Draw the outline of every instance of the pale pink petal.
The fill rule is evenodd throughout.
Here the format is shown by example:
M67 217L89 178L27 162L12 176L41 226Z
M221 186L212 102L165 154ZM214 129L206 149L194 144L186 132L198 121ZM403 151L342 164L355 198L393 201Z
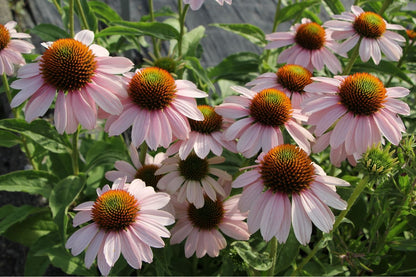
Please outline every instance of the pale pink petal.
M80 204L73 209L76 211L87 211L91 210L95 202L93 201L89 201L85 202L81 204Z
M160 117L159 115L163 112L159 111L153 111L150 116L150 121L149 128L146 140L147 144L151 150L156 150L159 145L160 147L160 141L163 134L162 135L163 130L162 130L160 121L161 121Z
M120 161L122 160L115 162L115 167L117 170L125 172L129 174L130 175L135 175L136 173L136 168L135 168L130 164L125 161Z
M376 40L370 40L371 46L371 56L375 64L378 65L381 59L381 51L379 45Z
M322 52L322 57L327 68L334 74L341 72L342 70L341 64L337 57L331 52L326 48L322 48L321 50L323 53Z
M238 104L232 103L224 103L219 106L215 108L215 112L218 114L227 118L231 118L235 119L248 116L250 111L246 108Z
M204 117L200 110L198 109L196 104L195 99L184 98L182 97L177 96L175 100L171 103L172 107L176 110L181 114L191 119L200 121L204 120Z
M343 143L352 123L354 119L354 115L351 113L346 113L337 123L334 128L331 136L329 142L332 147L336 148Z
M252 99L256 94L257 93L253 91L241 86L231 86L231 89L249 98L250 99Z
M392 98L387 98L385 103L384 104L385 108L386 108L392 112L404 115L410 115L410 110L409 106L405 102Z
M42 78L38 77L35 77L31 80L34 82L31 82L27 80L18 80L14 82L9 86L16 89L17 89L21 88L15 84L19 83L20 85L19 81L23 83L24 81L25 88L23 89L18 93L16 95L12 100L10 105L13 109L21 104L35 93L36 93L39 88L44 84Z
M194 254L197 248L199 239L199 234L200 232L196 230L192 230L194 231L190 233L186 241L185 246L185 257L189 258L190 257Z
M275 40L268 43L265 47L265 49L273 49L283 47L291 44L294 43L294 39L293 38L289 38L284 40L283 39L279 40Z
M170 144L172 141L172 134L173 132L170 124L168 119L166 115L167 114L162 111L159 112L159 117L161 129L163 133L161 136L160 141L160 145L164 147L164 148L168 148ZM155 157L155 159L157 155L160 154L159 156L163 154L162 153L158 153ZM160 163L155 160L154 163ZM164 155L163 158L164 160Z
M403 97L407 96L410 92L410 90L406 88L402 87L389 87L391 88L386 88L387 94L390 97L394 98Z
M340 117L346 113L347 113L347 109L342 105L336 105L331 109L322 117L317 125L315 131L316 136L320 136L337 121Z
M341 199L341 197L333 190L329 187L318 182L313 182L310 187L311 191L323 202L327 205L339 210L345 210L347 207L347 202Z
M253 123L253 119L251 118L244 118L235 122L227 128L227 129L224 133L224 138L227 140L233 140L240 137L243 132Z
M44 85L33 95L26 106L25 113L25 118L27 122L31 122L38 117L44 115L47 111L51 105L55 97L56 91L52 88L46 85Z
M363 37L359 48L359 53L360 57L363 62L367 62L369 60L371 53L371 40L374 40L369 38Z
M98 252L102 245L106 234L104 231L98 231L94 238L91 241L86 251L85 256L85 264L86 268L90 268L94 261L97 256Z
M92 31L88 30L83 30L79 32L74 36L75 41L76 40L79 41L88 46L89 45L93 42L94 38L94 34Z
M109 232L109 233L104 243L103 251L104 253L105 259L107 263L110 267L114 266L120 255L121 251L121 244L120 237L119 233L115 232Z
M270 201L268 200L273 197L273 193L269 190L267 190L258 197L256 199L252 204L250 211L249 211L247 223L248 225L249 233L252 234L254 233L261 228L261 224L262 216L264 212L266 204Z
M89 47L89 48L93 53L96 57L108 57L110 53L109 52L108 50L103 47L96 44L91 44Z
M100 107L105 111L110 114L117 115L121 113L123 109L123 107L120 101L117 96L105 88L100 86L93 82L90 85L85 87L85 88L94 100L98 105Z
M246 224L245 222L238 220L233 220L225 219L220 223L219 227L222 232L228 236L234 239L239 240L248 240L250 236L248 232L247 222Z
M66 95L71 98L72 108L76 108L77 109L72 111L74 112L76 118L84 128L89 129L94 129L96 125L96 110L92 107L88 101L88 96L83 94L84 93L76 92L71 92Z
M80 211L82 212L78 212L73 219L73 226L75 227L84 223L89 222L87 221L92 220L92 215L91 211Z
M164 112L171 126L172 132L173 135L179 139L185 139L189 136L190 128L188 120L181 115L179 113L172 109L166 109Z
M55 104L54 119L55 125L57 130L59 134L63 134L65 130L67 123L67 110L64 92L60 91L59 90Z
M90 224L78 230L74 233L71 236L66 243L65 247L69 249L70 247L72 255L76 256L80 254L90 243L99 230L96 224Z
M142 116L142 112L139 108L135 106L131 106L131 107L123 111L120 115L110 126L109 131L108 131L110 136L118 135L120 134L129 128L135 121L136 117Z
M133 64L128 58L122 57L98 57L100 58L96 58L97 62L97 71L106 73L111 74L122 74L128 71L133 68Z
M398 61L402 55L402 48L392 41L382 36L378 39L378 40L381 51L385 54L388 59L394 61Z
M159 248L164 247L165 244L161 237L157 234L157 229L152 228L153 226L140 221L137 222L131 225L130 231L133 231L136 236L142 241L146 244L152 247Z
M239 202L239 208L241 212L246 212L250 210L257 198L259 198L263 192L264 187L261 182L256 182L251 185L244 188L243 191L242 195Z
M307 190L305 190L300 193L300 198L304 209L308 216L317 227L324 232L329 233L331 230L335 220L334 216L327 206L320 201L314 194Z
M398 145L401 139L401 136L400 131L398 131L389 119L380 111L372 116L379 129L384 136L391 142L395 145Z
M123 256L126 260L129 265L134 268L137 269L141 268L142 264L141 256L142 256L137 245L141 243L140 241L132 237L131 233L133 233L131 225L130 227L129 225L128 230L120 232L121 246L121 251Z
M150 128L150 117L151 113L143 110L139 109L140 113L138 114L137 115L133 123L133 126L131 134L132 143L135 147L139 147L147 137L148 136L148 132Z
M261 218L260 227L260 231L262 236L265 241L269 241L272 238L277 235L277 233L280 228L282 222L281 220L285 212L285 208L283 204L282 197L281 193L271 194L269 191L264 193L270 196L264 199L268 202L264 205L264 209Z
M292 205L291 210L293 229L296 237L299 242L303 245L309 243L312 231L312 223L304 209L299 195L297 194L292 194Z
M350 37L339 45L338 50L341 53L346 53L348 52L358 43L360 36L356 34L354 34L354 35Z

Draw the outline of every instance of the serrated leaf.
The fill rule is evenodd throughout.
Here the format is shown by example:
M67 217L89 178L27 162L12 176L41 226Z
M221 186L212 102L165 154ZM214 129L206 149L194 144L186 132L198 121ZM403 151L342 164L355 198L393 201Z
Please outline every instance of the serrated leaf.
M13 192L24 192L32 194L39 194L45 197L45 198L49 198L53 185L58 182L57 177L45 171L23 170L21 171L16 171L6 174L0 176L0 190L8 191Z
M8 131L0 130L0 146L5 147L11 147L20 143L21 142L18 136Z
M62 240L65 241L66 237L66 231L68 220L67 214L69 205L73 202L75 198L79 193L85 183L85 178L82 176L69 176L57 183L51 193L49 201L49 205L51 209L53 218L56 224L58 225Z
M206 71L205 70L201 65L199 59L198 59L195 57L187 57L185 58L186 64L185 63L186 68L187 68L197 75L200 80L205 84L215 93L215 88L213 84L209 78Z
M211 26L214 26L222 29L239 35L247 39L251 42L261 47L263 47L266 45L267 41L266 41L264 32L258 27L257 26L245 23L241 23L243 24L211 24Z
M209 69L208 76L212 79L216 80L223 79L239 81L243 81L247 78L247 74L253 72L258 72L259 62L260 64L260 58L257 54L249 52L242 52L234 54L227 57L216 66Z
M26 218L31 214L36 212L40 210L41 208L28 205L25 205L17 207L9 204L5 205L0 208L0 235L2 235L8 228L17 223L22 221Z
M246 263L252 267L256 270L263 271L265 271L271 268L272 264L272 260L267 252L263 253L256 252L250 245L247 241L236 241L232 243L231 242L231 247L236 250L237 253L244 261Z
M31 29L31 33L36 35L40 37L43 41L54 41L63 38L70 38L70 36L66 31L55 25L42 23L37 25L33 28Z
M52 152L57 153L65 153L69 151L69 147L61 135L58 134L55 128L44 120L39 119L32 121L34 122L29 123L22 119L10 118L12 119L4 119L0 120L0 129L16 132L21 134L29 138L42 147Z
M179 35L178 31L173 27L167 24L159 22L138 22L120 21L116 21L111 23L114 25L100 31L97 35L97 37L113 35L119 35L121 34L130 36L134 36L147 35L164 40L178 39Z
M98 20L99 20L107 24L108 24L115 21L121 21L122 19L118 14L117 12L113 10L110 6L105 3L101 1L89 1L88 4L90 8L95 14Z

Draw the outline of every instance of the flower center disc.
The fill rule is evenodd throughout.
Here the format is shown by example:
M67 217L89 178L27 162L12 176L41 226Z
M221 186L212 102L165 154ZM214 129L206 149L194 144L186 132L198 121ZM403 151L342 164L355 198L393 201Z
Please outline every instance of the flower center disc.
M137 72L130 81L128 93L133 102L134 102L141 107L148 110L161 110L169 105L175 96L176 88L175 81L169 72L163 69L155 67L148 67L150 68L145 68Z
M307 85L312 83L313 81L311 80L312 74L309 70L299 65L287 64L280 68L277 72L277 82L287 89L291 92L295 92L302 93L304 92L304 87Z
M310 159L306 152L294 145L285 144L287 145L280 145L270 150L264 157L260 165L260 170L264 185L268 189L270 189L274 192L279 192L288 194L298 193L309 187L314 178L314 168Z
M297 30L296 33L295 38L295 42L301 46L302 47L309 50L315 50L320 49L324 46L325 40L325 32L324 28L319 25L319 24L312 22L308 23L305 23L300 25Z
M376 77L367 73L355 73L355 74L348 76L343 82L340 87L339 95L341 99L341 103L350 111L357 115L369 115L373 114L383 107L386 96L386 90L382 82Z
M162 175L155 175L155 173L159 168L159 166L152 164L148 164L150 165L144 165L142 168L138 169L135 175L135 179L140 179L145 182L146 186L151 186L156 189L156 186L159 180L161 179Z
M250 108L250 113L253 118L258 122L264 125L269 126L277 127L282 125L290 119L292 106L289 98L282 92L276 89L266 89L256 94L251 101Z
M44 53L40 61L40 68L43 79L58 90L65 91L73 91L83 88L86 84L90 83L97 65L96 66L95 56L89 47L78 41L73 39L59 39L52 44Z
M192 204L189 205L188 210L188 217L194 227L199 228L205 230L210 230L218 227L224 215L223 203L219 200L213 201L208 197L204 197L204 206L198 209Z
M357 33L358 33L362 36L369 38L377 38L381 36L386 30L386 24L382 17L379 15L375 13L371 12L364 12L359 15L355 20L353 24L353 26Z
M10 34L8 30L4 25L0 24L0 51L4 49L5 49L8 44L10 40L11 39Z
M204 116L204 120L202 121L198 121L190 119L188 119L192 131L194 131L205 134L210 134L221 129L222 121L222 116L219 115L215 112L213 107L206 105L199 105L198 108Z
M199 181L208 175L209 167L208 163L206 159L200 159L196 154L192 153L186 158L187 159L179 161L179 166L180 172L183 177L188 180L192 180Z
M98 197L93 206L92 211L92 217L94 221L98 226L106 231L118 231L126 229L129 226L135 221L137 213L139 210L137 199L131 194L124 190L109 190Z

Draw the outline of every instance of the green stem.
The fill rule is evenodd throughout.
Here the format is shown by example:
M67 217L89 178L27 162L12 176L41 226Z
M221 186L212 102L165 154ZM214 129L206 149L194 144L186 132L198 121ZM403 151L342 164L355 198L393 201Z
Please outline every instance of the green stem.
M74 176L79 174L79 162L78 143L78 139L80 130L79 126L76 131L73 135L72 140L72 162Z
M141 144L139 154L139 160L142 165L146 164L145 163L145 160L148 147L146 142L145 141Z
M154 54L156 58L160 58L160 52L158 48L158 40L156 38L152 37L153 51ZM148 0L149 5L150 21L150 22L154 22L154 11L153 0Z
M58 0L52 0L52 2L55 6L58 12L62 17L63 13L62 9L60 5L57 1Z
M279 22L278 21L280 14L281 4L281 0L278 0L277 6L276 7L274 21L273 26L272 33L275 32L276 32Z
M6 94L6 95L8 99L9 103L11 103L11 99L12 100L10 87L8 81L8 79L6 73L3 73L2 75L2 79Z
M76 3L75 3L79 11L79 14L81 18L83 24L84 29L89 29L90 31L90 25L89 27L88 21L85 14L80 2L80 0L76 0Z
M364 189L368 184L369 180L369 176L365 176L356 186L353 191L347 202L347 206L346 210L343 210L337 217L330 233L332 233L335 231L352 207L357 199ZM303 268L310 260L310 259L316 255L317 251L321 249L323 245L324 241L322 237L315 246L309 254L303 259L301 263L294 271L291 275L291 276L295 276L299 275L299 273Z
M388 7L389 7L393 0L385 0L383 3L383 4L378 13L380 15L382 15Z
M361 36L358 42L354 48L352 53L349 59L349 61L347 65L344 69L342 73L342 75L348 75L350 72L355 62L359 55L359 47L361 43L362 38Z
M74 0L69 0L69 27L70 37L73 38L75 33L74 30Z
M401 57L396 66L398 68L400 68L405 60L406 60L406 58L408 50L412 48L416 41L416 39L414 39L404 48L403 53ZM388 87L390 84L394 76L392 75L391 75L388 80L386 84L385 83L385 87Z
M178 41L178 56L181 57L183 53L182 52L182 45L183 37L185 33L185 22L186 14L189 8L189 4L186 4L185 7L183 7L182 2L182 0L178 0L179 21L180 27L180 35Z
M277 261L277 256L278 250L277 252L278 246L278 242L276 238L277 237L273 237L271 241L270 242L271 245L270 250L270 256L272 259L272 265L270 269L268 270L267 275L268 276L274 276L275 269Z

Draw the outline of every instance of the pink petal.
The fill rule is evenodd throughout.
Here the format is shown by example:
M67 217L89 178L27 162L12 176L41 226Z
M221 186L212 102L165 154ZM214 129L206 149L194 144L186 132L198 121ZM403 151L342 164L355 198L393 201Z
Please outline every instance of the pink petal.
M94 238L91 241L86 251L85 256L85 264L86 268L90 268L96 257L100 248L101 248L104 238L106 234L104 231L98 231Z
M90 224L78 230L74 233L71 236L66 243L65 247L69 249L70 247L72 255L76 256L80 254L90 243L99 230L96 224Z
M99 85L95 83L91 83L90 85L85 87L85 88L94 100L98 105L100 107L105 111L111 114L116 115L120 114L122 112L123 108L123 107L120 101L117 96L105 88L100 86Z
M59 134L63 134L65 130L67 123L67 110L64 92L60 91L59 90L55 104L54 119L55 125L57 130Z
M219 106L215 108L215 112L220 115L227 118L231 118L235 119L248 116L249 114L249 110L242 106L238 104L232 103L224 103Z
M82 224L87 222L92 219L92 215L91 211L81 211L76 214L73 220L73 226L75 227Z
M121 244L120 237L119 233L115 232L109 232L107 237L104 243L103 254L104 252L105 259L107 263L110 267L114 266L120 255L121 251Z
M323 202L327 205L339 210L345 210L347 207L347 202L341 199L341 197L335 192L332 189L325 185L323 185L318 182L313 182L310 187L311 191Z
M308 215L308 216L317 227L324 232L329 233L331 230L335 220L334 216L327 206L320 201L315 195L308 190L304 190L300 195L301 202L305 211Z
M120 115L110 126L109 131L109 135L112 136L121 134L123 132L129 128L135 121L136 117L139 117L142 112L139 108L135 106L131 106L131 107L123 111Z
M150 112L141 110L140 114L137 115L133 123L132 134L131 132L132 143L135 147L139 147L147 137L149 128L150 128Z
M89 103L87 94L84 97L84 93L78 92L69 92L67 96L71 98L72 107L76 118L84 128L89 129L94 129L96 125L96 112L95 107L91 106L91 103Z
M89 45L93 42L94 38L94 34L92 31L88 30L83 30L79 32L74 36L75 41L76 40L79 41L88 46Z
M300 196L297 194L292 194L292 205L291 210L293 229L296 237L299 242L303 245L309 243L312 231L312 226L311 221L307 215L306 211L305 211L301 202Z
M346 136L350 129L351 125L354 120L354 115L351 113L346 113L337 123L334 128L330 137L329 144L330 142L331 147L336 148L342 144L345 140Z
M132 69L133 68L133 64L128 58L122 57L98 57L100 58L96 58L97 62L97 71L106 73L111 74L122 74Z
M45 85L38 89L37 92L31 98L26 106L25 113L25 118L27 122L31 122L39 116L41 116L45 114L51 105L55 97L56 91L52 88L47 85Z

